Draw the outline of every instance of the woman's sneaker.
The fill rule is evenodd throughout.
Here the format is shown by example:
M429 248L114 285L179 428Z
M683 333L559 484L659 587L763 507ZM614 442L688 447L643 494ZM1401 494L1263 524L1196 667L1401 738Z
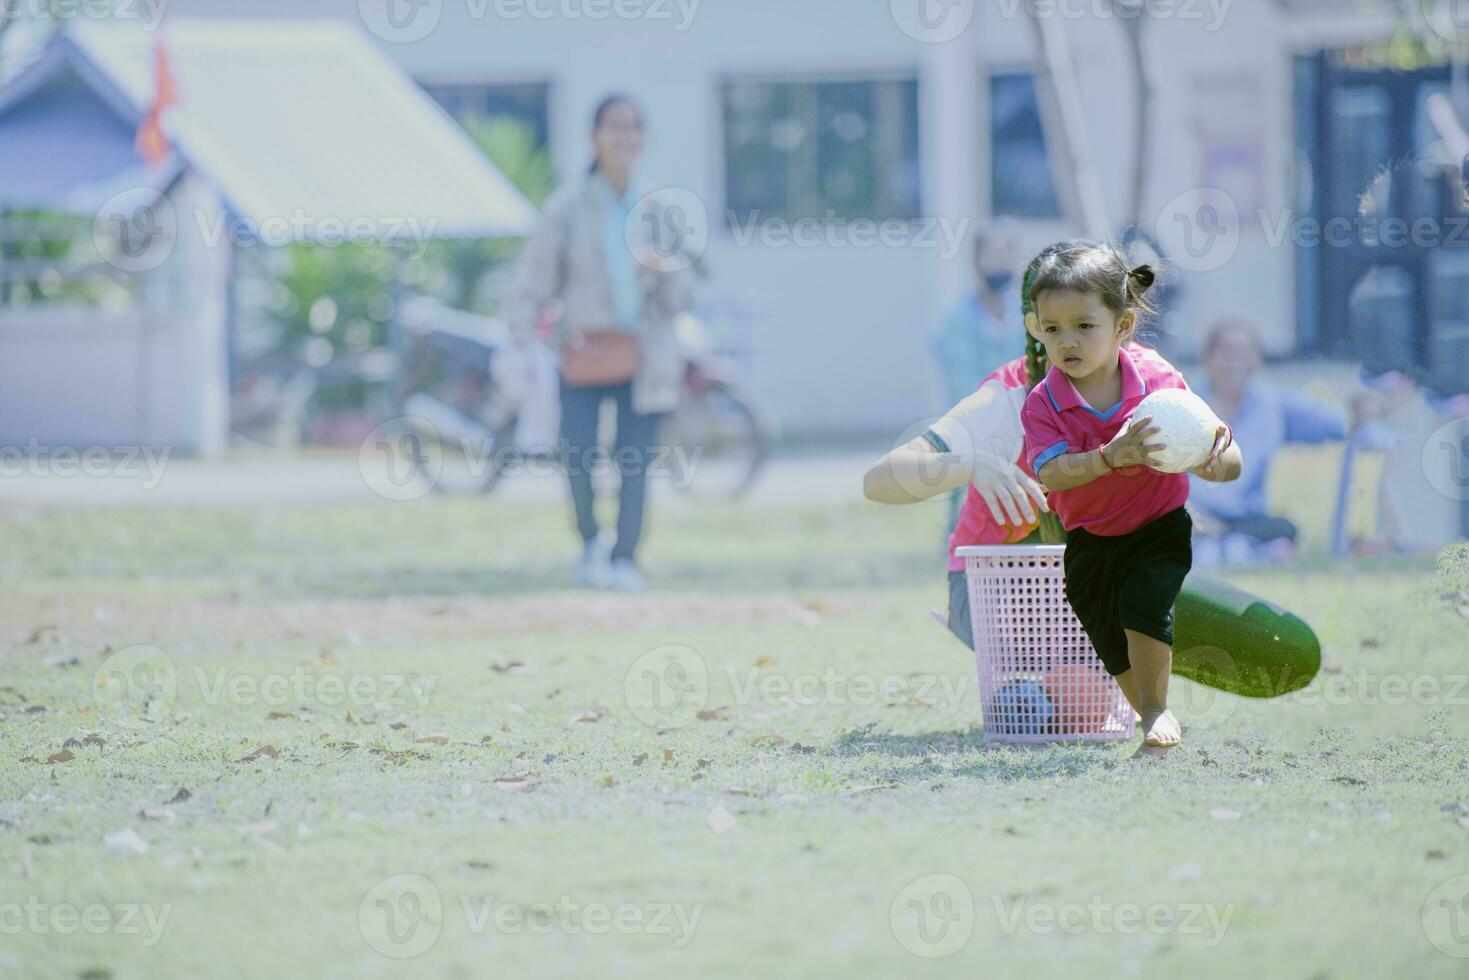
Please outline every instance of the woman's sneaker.
M611 562L609 574L609 586L612 590L622 592L642 592L646 590L647 586L645 578L630 559L621 558Z
M577 585L585 588L602 589L608 588L611 580L611 570L608 563L606 550L600 537L585 543L582 557L578 563L575 572L575 580Z

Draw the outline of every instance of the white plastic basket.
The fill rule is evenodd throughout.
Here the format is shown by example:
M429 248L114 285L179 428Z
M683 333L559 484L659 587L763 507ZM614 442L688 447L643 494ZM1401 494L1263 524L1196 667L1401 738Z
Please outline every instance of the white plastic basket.
M1079 740L1121 740L1133 737L1135 714L1113 678L1107 674L1065 595L1063 545L961 546L955 554L964 559L986 739L1007 742L1041 742Z

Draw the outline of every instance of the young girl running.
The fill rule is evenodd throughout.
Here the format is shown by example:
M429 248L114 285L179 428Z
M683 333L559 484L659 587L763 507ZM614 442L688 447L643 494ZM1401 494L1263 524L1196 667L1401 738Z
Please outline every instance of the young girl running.
M1077 243L1042 253L1030 290L1026 330L1044 349L1050 366L1042 382L1029 393L1021 413L1027 462L1048 491L1050 505L1068 531L1064 562L1067 596L1105 667L1142 718L1145 748L1157 753L1179 744L1181 728L1167 706L1173 635L1173 605L1192 562L1190 519L1184 507L1190 489L1187 474L1167 474L1149 467L1162 446L1148 416L1125 421L1147 393L1164 388L1188 388L1182 376L1160 356L1140 357L1128 344L1150 308L1144 297L1155 276L1147 264L1130 269L1116 250L1104 245ZM1241 455L1227 426L1220 425L1209 459L1193 471L1208 481L1236 480L1241 472Z

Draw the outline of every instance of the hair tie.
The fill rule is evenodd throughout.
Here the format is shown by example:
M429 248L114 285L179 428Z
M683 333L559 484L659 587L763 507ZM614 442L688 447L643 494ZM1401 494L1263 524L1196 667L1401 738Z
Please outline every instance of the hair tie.
M1155 280L1155 272L1149 264L1143 263L1132 269L1128 273L1128 278L1136 284L1140 290L1145 290L1151 287Z

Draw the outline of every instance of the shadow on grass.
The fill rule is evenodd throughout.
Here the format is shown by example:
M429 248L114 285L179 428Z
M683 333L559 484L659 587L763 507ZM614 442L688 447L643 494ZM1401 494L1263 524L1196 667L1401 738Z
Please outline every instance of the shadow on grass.
M376 568L303 569L299 571L258 575L257 582L266 593L301 598L372 598L394 596L428 596L473 595L496 597L563 591L575 587L570 567L565 562L556 564L428 566L392 566ZM941 588L941 570L930 554L912 553L833 563L816 562L812 560L720 562L650 562L646 570L654 593L727 592L764 594L800 589L863 589L905 586L931 581Z
M1078 742L1008 745L986 741L981 728L904 735L874 731L875 723L845 733L832 744L833 755L873 753L926 761L894 767L885 776L895 782L919 782L941 776L996 781L1054 778L1072 776L1115 765L1118 749L1115 743ZM966 754L969 760L957 766L942 766L931 758L936 755L953 755Z

